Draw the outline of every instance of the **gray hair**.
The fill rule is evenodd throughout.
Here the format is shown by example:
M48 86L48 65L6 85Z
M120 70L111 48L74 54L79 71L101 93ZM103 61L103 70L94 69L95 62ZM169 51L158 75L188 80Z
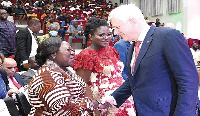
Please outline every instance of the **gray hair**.
M52 28L57 28L58 31L58 26L56 24L52 24L49 26L49 30L52 30Z
M136 6L134 5L136 4L130 4L126 5L122 5L118 7L117 7L110 12L108 19L109 21L113 18L115 18L122 21L126 21L130 18L134 20L135 19L139 20L143 19L144 21L144 17L140 9Z

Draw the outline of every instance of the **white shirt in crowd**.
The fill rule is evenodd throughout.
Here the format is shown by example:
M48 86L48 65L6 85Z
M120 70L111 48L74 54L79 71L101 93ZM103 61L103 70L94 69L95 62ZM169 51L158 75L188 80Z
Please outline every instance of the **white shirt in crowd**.
M190 48L191 52L192 53L195 65L198 65L198 63L196 62L200 61L200 50L198 49L195 51L194 49Z

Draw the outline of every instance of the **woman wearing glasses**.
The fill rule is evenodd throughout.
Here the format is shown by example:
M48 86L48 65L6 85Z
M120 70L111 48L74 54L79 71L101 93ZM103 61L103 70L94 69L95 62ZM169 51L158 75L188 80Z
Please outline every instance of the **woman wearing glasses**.
M98 101L102 104L103 104L105 98L107 97L120 86L123 82L124 81L122 77L123 63L119 60L119 56L117 52L117 50L110 46L109 45L111 38L111 32L109 31L109 27L106 21L102 19L95 18L91 18L85 26L85 30L84 33L86 37L91 39L91 46L90 46L82 51L77 55L75 56L75 60L73 68L76 70L77 75L81 76L91 89L92 97ZM108 109L103 110L99 108L99 110L102 110L100 114L104 116L125 115L129 115L134 116L135 114L133 101L129 100L128 100L118 109L113 106ZM97 111L96 113L98 116L100 112Z
M41 67L36 73L30 83L30 87L28 93L29 99L32 106L31 110L30 115L35 115L40 116L42 115L57 116L63 115L68 116L80 116L85 115L90 116L93 111L93 103L91 99L87 97L86 84L81 78L71 72L67 68L68 66L72 66L74 62L74 51L70 45L66 41L62 41L60 37L50 37L49 39L45 39L39 46L37 50L37 53L35 57L36 61Z

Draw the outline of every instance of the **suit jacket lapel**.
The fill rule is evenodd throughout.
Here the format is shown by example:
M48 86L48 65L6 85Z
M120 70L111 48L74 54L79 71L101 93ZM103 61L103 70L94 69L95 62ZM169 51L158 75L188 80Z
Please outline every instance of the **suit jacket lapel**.
M141 47L140 51L136 60L135 65L134 72L133 76L134 76L137 70L142 59L146 53L151 43L152 39L152 34L153 34L156 27L153 25L149 28L151 29L147 32L147 35L146 35Z
M132 43L128 49L127 58L127 62L126 63L128 76L131 80L132 79L131 76L132 78L130 63L131 65L132 56L134 49L134 44L136 43Z

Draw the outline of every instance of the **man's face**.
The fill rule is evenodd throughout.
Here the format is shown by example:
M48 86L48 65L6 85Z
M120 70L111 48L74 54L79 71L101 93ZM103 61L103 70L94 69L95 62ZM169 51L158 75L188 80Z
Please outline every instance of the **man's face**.
M3 68L7 73L7 75L8 77L13 76L15 72L17 67L17 63L13 61L14 62L4 62L3 64Z
M38 33L39 32L41 28L41 24L39 23L40 24L33 25L33 30L31 30L35 33Z
M0 10L0 19L3 20L7 20L8 16L8 14L6 10Z
M132 20L131 19L126 21L122 21L115 18L112 18L111 20L111 24L114 29L114 34L117 35L117 34L122 37L124 41L135 41L137 40L139 35L136 22L135 22Z

